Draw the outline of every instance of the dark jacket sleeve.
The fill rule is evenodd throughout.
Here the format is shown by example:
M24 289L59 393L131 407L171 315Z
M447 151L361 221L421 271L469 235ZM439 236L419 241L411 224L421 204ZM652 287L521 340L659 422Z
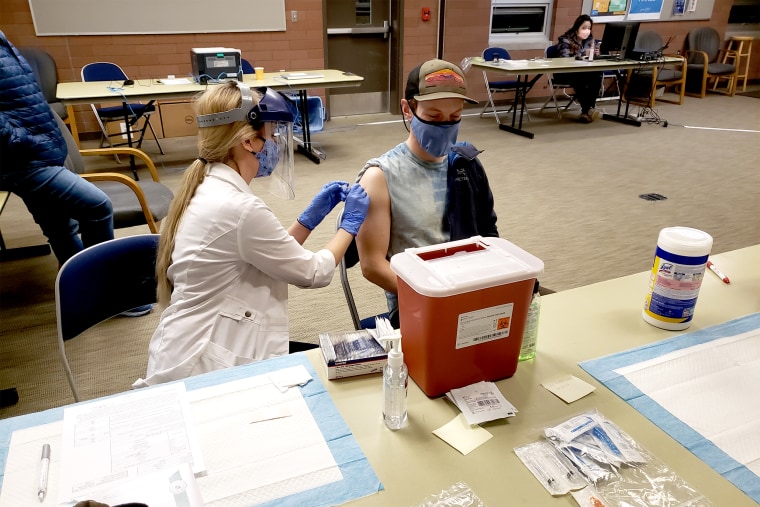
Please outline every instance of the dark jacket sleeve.
M31 168L63 165L67 154L66 145L52 112L40 88L33 70L0 31L0 173L4 175L14 172L26 171Z
M452 149L449 155L448 176L448 194L444 228L448 228L451 240L465 239L475 235L480 235L486 237L498 237L498 230L496 224L497 218L494 208L494 199L484 169L478 158L480 151L471 144L465 142L456 144Z
M557 51L561 57L573 57L577 55L574 54L571 42L569 38L563 35L559 37L557 47Z

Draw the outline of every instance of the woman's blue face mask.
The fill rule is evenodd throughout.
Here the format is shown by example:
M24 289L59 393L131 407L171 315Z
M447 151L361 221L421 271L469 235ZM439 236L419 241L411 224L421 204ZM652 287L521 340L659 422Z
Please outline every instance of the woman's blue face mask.
M265 139L263 148L258 152L254 154L259 163L259 168L255 178L268 176L272 174L279 160L279 145L270 139Z
M410 123L410 128L420 145L426 152L435 157L441 157L447 155L452 146L456 143L460 121L433 122L420 119L415 113Z

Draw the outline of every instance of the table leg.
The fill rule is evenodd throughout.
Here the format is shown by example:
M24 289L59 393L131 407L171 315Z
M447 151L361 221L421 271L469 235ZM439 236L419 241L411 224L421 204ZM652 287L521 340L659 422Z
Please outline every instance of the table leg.
M530 81L527 76L517 75L517 86L515 92L515 98L512 110L512 121L510 126L499 122L499 129L525 137L531 139L535 138L533 133L522 129L524 114L526 107L526 98L529 91L541 76L541 73L533 77ZM519 107L519 122L517 119L517 110ZM517 122L517 127L514 126Z
M602 119L605 120L640 127L641 123L639 120L630 118L628 116L630 104L626 99L625 102L625 111L623 115L621 115L621 109L627 89L627 80L619 69L615 71L617 81L622 84L622 85L618 99L617 111L615 115L611 115L606 113L602 114Z
M308 98L306 90L299 90L298 93L299 100L298 109L301 117L302 133L302 141L297 144L297 151L305 155L316 164L319 164L321 160L320 154L313 149L311 141L308 111Z
M125 121L125 126L128 146L131 148L133 147L132 136L132 127L133 125L129 118L136 115L131 115L129 106L127 102L123 102L123 110ZM140 180L136 169L136 165L134 156L130 154L130 167L132 171L135 180Z

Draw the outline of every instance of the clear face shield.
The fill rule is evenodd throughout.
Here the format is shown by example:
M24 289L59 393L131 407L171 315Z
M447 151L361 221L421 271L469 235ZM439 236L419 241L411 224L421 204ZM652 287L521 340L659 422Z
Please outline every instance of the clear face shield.
M293 123L285 121L266 121L261 134L265 141L265 149L276 146L278 156L273 168L268 163L266 169L271 171L266 182L268 191L272 194L283 199L290 200L295 198L294 185L294 168ZM261 161L260 163L260 172L257 178L267 176L261 173ZM271 159L267 153L267 159Z
M262 97L258 104L254 104L252 92L248 86L238 82L238 87L241 91L242 103L240 108L222 112L197 116L198 127L202 128L242 121L247 121L255 129L264 140L264 146L259 152L254 154L259 161L259 172L255 178L268 176L268 191L274 195L284 199L294 199L294 158L293 133L292 129L294 118L286 98L274 90L263 88L258 89Z

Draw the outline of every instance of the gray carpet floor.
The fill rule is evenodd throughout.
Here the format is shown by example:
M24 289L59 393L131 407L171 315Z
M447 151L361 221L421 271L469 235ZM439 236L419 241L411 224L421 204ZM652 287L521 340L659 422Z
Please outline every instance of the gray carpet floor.
M541 284L560 291L646 270L650 266L659 231L666 226L690 226L709 232L714 238L713 254L760 243L760 101L751 97L709 95L706 99L686 98L683 105L658 104L656 112L669 123L633 127L599 120L587 126L572 121L576 111L559 120L554 111L532 112L525 128L535 133L533 141L498 130L493 117L466 116L461 127L459 140L469 140L483 151L481 157L494 192L500 235L542 259L546 265ZM1 418L68 404L73 400L57 356L54 291L57 263L52 255L0 264L0 388L17 387L21 400L16 406L0 409ZM334 118L312 139L327 158L317 165L296 154L296 200L283 201L264 193L257 181L252 184L286 226L292 222L324 183L334 179L352 180L365 162L406 138L406 131L396 115ZM129 389L133 380L144 373L149 338L158 320L158 309L148 316L134 319L114 318L71 342L69 353L86 399ZM320 332L352 329L337 273L330 287L316 290L290 289L291 339L314 342ZM155 153L155 144L147 140L144 147L156 160L163 183L176 187L189 160L196 156L194 137L161 140L166 156ZM19 199L13 195L0 219L3 236L8 247L41 244L44 238ZM361 314L370 315L385 309L382 293L354 272L352 282ZM318 250L334 232L333 214L311 236L305 246ZM93 166L127 169L106 158L87 162ZM148 232L147 227L117 230L117 236ZM666 200L648 201L638 196L650 193L662 194ZM617 103L603 102L599 108L613 113Z

